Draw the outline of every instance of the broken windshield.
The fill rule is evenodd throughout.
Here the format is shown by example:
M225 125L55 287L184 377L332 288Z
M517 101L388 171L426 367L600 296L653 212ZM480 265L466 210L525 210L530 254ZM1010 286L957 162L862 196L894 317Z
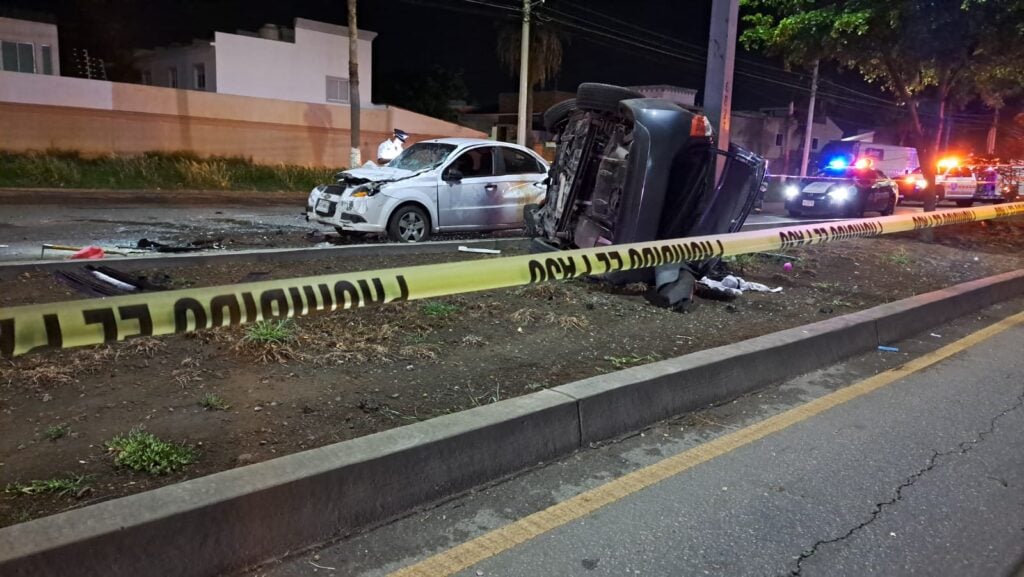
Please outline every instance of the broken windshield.
M434 167L440 164L455 150L456 146L451 144L422 142L415 144L405 150L397 157L386 165L387 167L413 171L418 171Z

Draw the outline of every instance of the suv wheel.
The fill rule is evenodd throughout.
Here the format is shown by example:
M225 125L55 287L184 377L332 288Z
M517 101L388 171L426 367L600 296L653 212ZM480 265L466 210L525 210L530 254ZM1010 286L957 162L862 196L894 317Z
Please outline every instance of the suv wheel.
M424 210L417 206L408 205L400 208L393 213L390 219L388 227L388 235L391 240L398 242L422 242L428 240L431 234L429 217Z
M577 108L577 100L574 98L557 103L546 110L543 115L543 124L546 130L551 133L557 132L556 128L569 117L572 111Z
M576 102L576 106L581 109L603 112L617 112L619 104L622 100L642 98L642 94L619 86L597 83L583 83L578 87Z
M965 208L970 207L975 203L971 200L956 200L956 204L958 207Z

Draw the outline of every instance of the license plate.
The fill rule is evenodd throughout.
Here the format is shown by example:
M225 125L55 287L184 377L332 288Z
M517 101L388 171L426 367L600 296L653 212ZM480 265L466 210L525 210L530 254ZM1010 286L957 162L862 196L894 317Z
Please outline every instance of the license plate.
M807 207L812 207L815 205L815 201L811 200L803 200L802 202L802 206Z
M324 199L320 199L316 206L316 212L329 212L331 204L329 200Z

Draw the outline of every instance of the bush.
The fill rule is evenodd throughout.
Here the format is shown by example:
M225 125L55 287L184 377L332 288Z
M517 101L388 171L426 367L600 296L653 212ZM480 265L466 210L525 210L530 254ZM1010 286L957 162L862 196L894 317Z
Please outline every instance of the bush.
M152 189L245 190L274 191L307 191L318 184L330 182L336 170L329 168L314 168L282 164L273 166L256 164L252 160L238 157L221 157L201 158L191 152L151 152L136 156L103 156L85 159L77 151L49 150L44 152L12 153L0 152L0 187L91 188L130 189L143 190Z

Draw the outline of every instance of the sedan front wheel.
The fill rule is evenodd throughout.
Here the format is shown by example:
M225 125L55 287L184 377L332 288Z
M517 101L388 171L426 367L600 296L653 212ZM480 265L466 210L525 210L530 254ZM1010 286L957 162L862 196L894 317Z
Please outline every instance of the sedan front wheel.
M431 233L429 217L424 210L417 206L410 205L399 208L392 216L388 226L388 235L391 240L398 242L422 242L429 239Z

